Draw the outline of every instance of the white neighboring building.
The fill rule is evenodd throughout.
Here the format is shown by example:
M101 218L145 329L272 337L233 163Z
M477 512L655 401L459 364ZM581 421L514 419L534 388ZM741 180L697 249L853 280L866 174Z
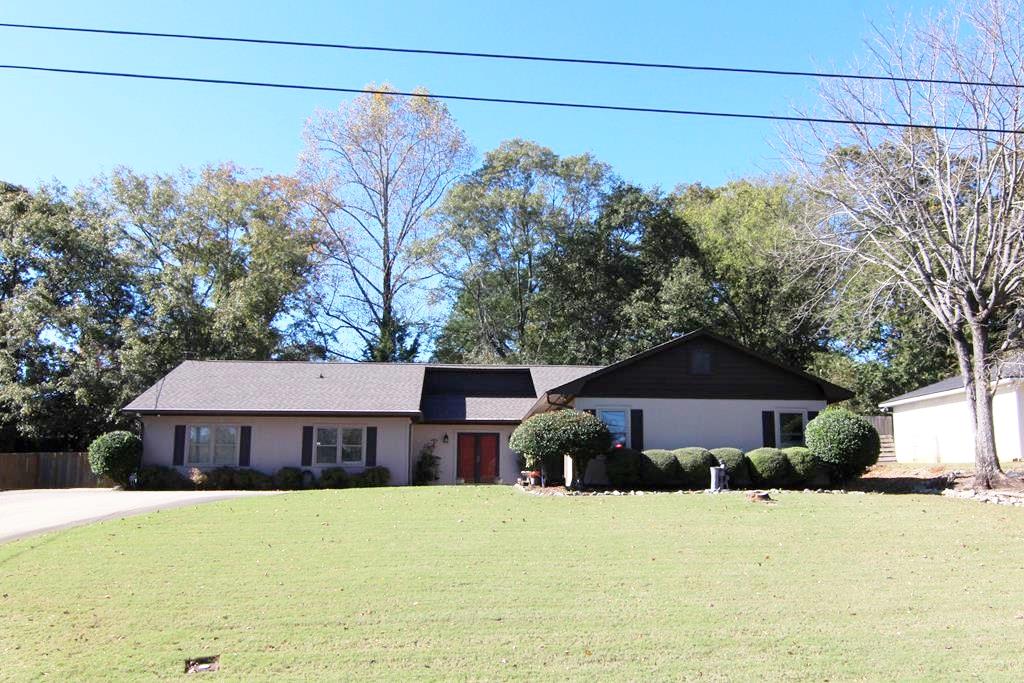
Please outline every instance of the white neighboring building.
M880 403L880 408L892 410L895 451L897 462L946 463L972 463L974 459L974 442L962 377L955 376ZM1000 379L993 400L993 413L997 451L1002 465L1024 458L1024 377L1020 371L1019 363L1012 376Z

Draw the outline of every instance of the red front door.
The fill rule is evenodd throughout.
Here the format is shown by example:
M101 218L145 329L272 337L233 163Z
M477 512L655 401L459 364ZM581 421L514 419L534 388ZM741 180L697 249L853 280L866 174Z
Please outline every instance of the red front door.
M499 459L498 434L488 433L479 434L475 433L459 433L457 444L457 477L466 483L490 483L499 478Z

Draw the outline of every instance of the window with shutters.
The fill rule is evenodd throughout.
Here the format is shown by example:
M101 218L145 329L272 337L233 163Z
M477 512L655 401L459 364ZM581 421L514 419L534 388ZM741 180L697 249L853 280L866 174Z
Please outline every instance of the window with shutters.
M361 465L365 463L365 426L350 426L328 425L315 427L314 458L314 466Z
M629 408L598 408L596 412L597 416L608 428L611 433L613 446L629 446Z
M235 425L200 424L189 426L187 456L187 464L192 465L234 466L238 465L239 435L239 427Z
M776 410L776 428L778 447L804 446L804 431L807 421L807 410Z

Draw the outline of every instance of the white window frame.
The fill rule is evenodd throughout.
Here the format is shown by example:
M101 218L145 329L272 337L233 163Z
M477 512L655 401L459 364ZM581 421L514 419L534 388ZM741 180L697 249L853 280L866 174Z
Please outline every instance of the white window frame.
M241 425L232 423L191 423L186 425L186 437L184 466L199 468L239 467L239 461L241 438ZM229 464L214 462L216 446L216 428L234 428L236 434L233 463ZM205 427L210 430L209 452L210 456L209 462L203 463L190 462L192 439L192 429Z
M604 421L601 416L603 412L620 412L624 413L625 419L625 442L622 447L630 448L632 443L631 432L631 409L627 406L602 406L594 408L596 417L604 423Z
M802 426L805 438L804 443L806 442L806 428L809 421L807 416L809 412L815 409L796 407L790 408L774 408L776 448L787 448L802 445L796 444L783 445L782 438L781 414L786 413L796 414L798 413L802 415Z
M326 469L338 467L350 467L357 468L366 466L366 438L367 424L350 424L339 423L335 424L320 424L314 425L314 435L312 459L312 468ZM337 430L336 457L336 463L317 463L318 442L316 436L319 429L333 429ZM344 431L345 429L357 429L361 431L361 457L359 461L343 461Z

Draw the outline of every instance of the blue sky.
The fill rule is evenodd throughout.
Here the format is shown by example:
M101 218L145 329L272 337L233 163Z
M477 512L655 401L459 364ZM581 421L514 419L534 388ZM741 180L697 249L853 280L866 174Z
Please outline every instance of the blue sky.
M0 21L496 52L509 52L788 69L847 67L862 54L872 21L883 24L930 4L868 0L706 2L687 0L653 3L569 2L247 2L72 2L8 0L0 4ZM0 179L31 185L54 179L73 186L122 163L148 173L226 161L273 173L292 173L300 149L302 124L315 109L336 107L338 95L7 72L0 71ZM0 63L361 87L370 82L389 82L401 90L421 85L440 93L786 114L796 105L814 106L814 80L644 71L622 68L527 64L451 58L354 53L343 51L209 44L169 40L54 34L0 28ZM712 184L782 168L773 144L778 129L772 123L530 108L504 105L452 103L450 109L480 154L512 136L532 139L564 155L590 151L630 181L665 188L696 181Z

